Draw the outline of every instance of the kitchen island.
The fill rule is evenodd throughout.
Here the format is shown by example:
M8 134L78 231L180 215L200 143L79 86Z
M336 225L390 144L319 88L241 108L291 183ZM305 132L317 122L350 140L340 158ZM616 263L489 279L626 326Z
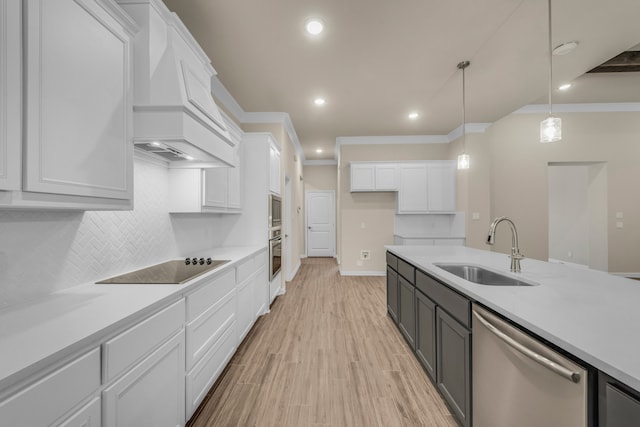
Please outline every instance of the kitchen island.
M398 258L397 273L390 267L389 274L398 274L398 304L402 303L402 292L409 288L402 276L402 269L409 265L415 268L416 283L419 289L419 277L430 276L469 301L479 303L590 366L593 372L600 371L621 386L636 392L640 390L640 344L637 339L640 328L640 311L636 308L640 297L640 283L603 272L528 259L522 259L522 273L511 273L509 255L459 246L386 246L387 251ZM463 279L440 268L435 264L463 264L483 267L497 273L527 282L533 286L492 286L477 284ZM391 318L397 315L399 327L406 339L408 334L402 323L411 323L413 319L403 319L401 315L390 311ZM466 314L458 318L470 333L470 324L464 325ZM417 342L414 347L420 359ZM467 416L462 407L461 414ZM411 297L404 297L407 302Z

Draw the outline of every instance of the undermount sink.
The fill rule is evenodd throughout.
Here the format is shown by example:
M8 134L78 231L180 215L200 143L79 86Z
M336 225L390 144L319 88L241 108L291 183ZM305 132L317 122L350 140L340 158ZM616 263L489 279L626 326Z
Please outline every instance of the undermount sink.
M435 266L440 268L463 279L477 284L491 286L533 286L537 284L527 282L508 276L497 273L479 266L462 264L435 264Z

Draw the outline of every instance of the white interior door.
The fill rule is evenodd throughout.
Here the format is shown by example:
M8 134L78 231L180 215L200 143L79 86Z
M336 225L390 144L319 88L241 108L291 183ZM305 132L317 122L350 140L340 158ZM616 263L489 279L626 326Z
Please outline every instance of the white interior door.
M335 256L335 192L331 190L323 191L307 191L306 194L307 252L307 256L312 257L331 257Z

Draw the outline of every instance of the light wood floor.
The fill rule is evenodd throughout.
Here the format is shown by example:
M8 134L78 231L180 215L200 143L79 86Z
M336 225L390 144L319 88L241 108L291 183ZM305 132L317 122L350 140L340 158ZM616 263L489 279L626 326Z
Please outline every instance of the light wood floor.
M334 259L311 258L304 261L294 280L287 284L287 292L272 304L271 313L259 319L200 409L200 413L192 418L189 427L229 426L453 426L457 424L386 312L385 278L381 277L341 277Z

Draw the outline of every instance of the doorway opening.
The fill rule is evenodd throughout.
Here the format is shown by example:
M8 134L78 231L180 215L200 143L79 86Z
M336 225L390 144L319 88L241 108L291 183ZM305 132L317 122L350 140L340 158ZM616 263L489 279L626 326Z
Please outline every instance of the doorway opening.
M607 195L607 164L603 162L556 162L548 164L549 231L549 261L565 263L604 271L608 271L608 231L607 226L608 218Z

